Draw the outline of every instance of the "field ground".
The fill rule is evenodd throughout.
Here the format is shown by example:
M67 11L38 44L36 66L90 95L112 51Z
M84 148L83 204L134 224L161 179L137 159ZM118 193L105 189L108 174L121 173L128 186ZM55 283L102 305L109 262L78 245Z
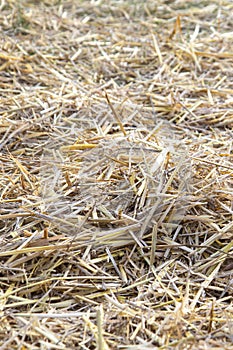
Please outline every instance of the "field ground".
M121 1L112 0L100 1L33 1L1 0L0 5L1 47L0 54L0 87L1 95L0 118L0 267L0 349L100 349L202 349L233 349L232 259L233 245L233 148L232 143L233 105L233 4L231 0Z

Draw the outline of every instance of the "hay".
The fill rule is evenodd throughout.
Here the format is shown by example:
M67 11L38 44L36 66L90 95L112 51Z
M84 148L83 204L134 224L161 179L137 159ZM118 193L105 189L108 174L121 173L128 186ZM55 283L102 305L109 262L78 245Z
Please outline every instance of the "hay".
M0 80L1 101L0 116L0 188L0 252L1 266L0 293L1 318L0 349L232 349L232 253L233 249L232 164L232 92L232 3L228 1L156 1L40 1L1 1L0 21L1 25Z

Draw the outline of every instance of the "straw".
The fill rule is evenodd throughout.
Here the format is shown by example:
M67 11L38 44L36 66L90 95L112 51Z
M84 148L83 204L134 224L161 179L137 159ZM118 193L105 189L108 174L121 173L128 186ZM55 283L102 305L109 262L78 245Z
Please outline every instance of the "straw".
M232 349L232 284L233 190L232 137L233 116L232 81L232 1L114 1L11 1L0 3L1 42L0 63L0 88L1 96L0 119L0 310L1 316L0 349Z

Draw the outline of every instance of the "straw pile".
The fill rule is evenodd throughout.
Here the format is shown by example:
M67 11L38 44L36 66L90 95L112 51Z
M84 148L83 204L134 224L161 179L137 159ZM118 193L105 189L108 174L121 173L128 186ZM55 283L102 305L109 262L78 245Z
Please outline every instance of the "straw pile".
M0 304L1 308L0 349L233 349L232 264L233 241L232 164L233 87L232 16L233 5L230 0L218 1L135 1L27 1L1 0L0 22L1 26L0 79L1 98L0 117L0 188L0 255L1 259Z

